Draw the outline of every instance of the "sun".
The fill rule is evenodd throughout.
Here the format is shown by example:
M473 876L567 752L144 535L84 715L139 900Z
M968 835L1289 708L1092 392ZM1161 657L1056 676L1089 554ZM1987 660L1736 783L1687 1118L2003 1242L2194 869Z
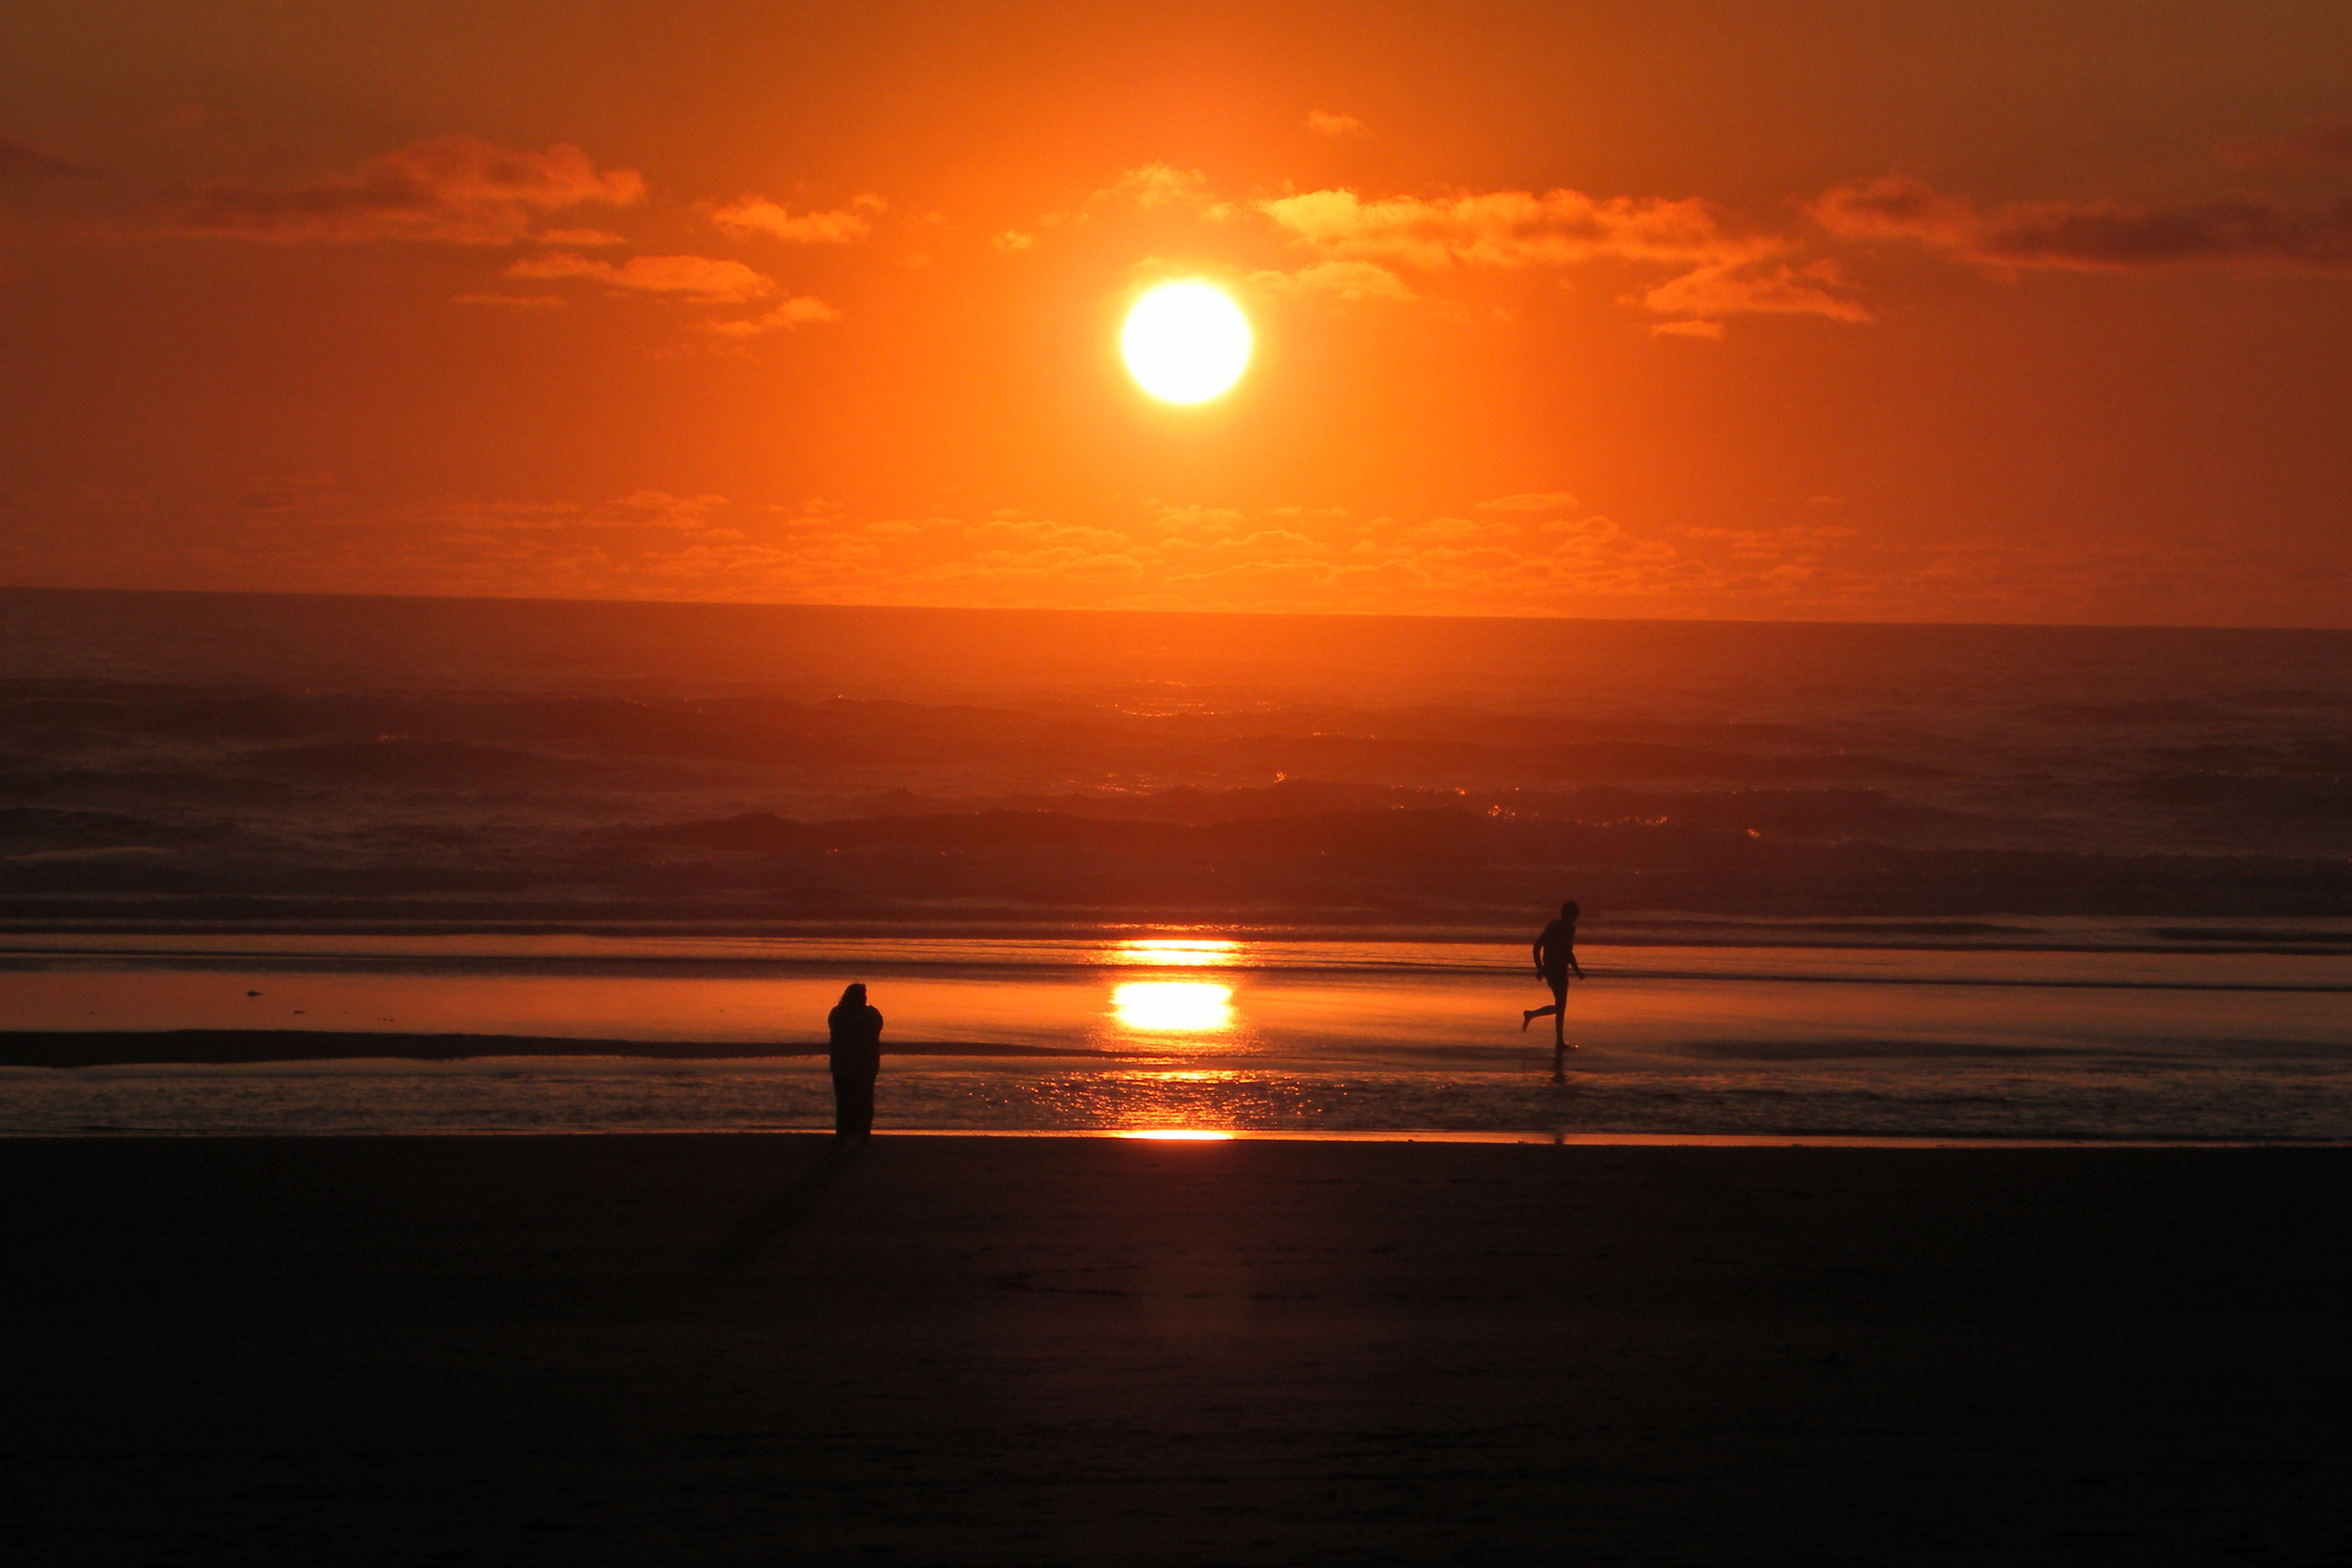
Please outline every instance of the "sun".
M1120 335L1121 353L1129 372L1147 393L1165 402L1183 404L1198 404L1221 394L1236 381L1250 357L1253 340L1248 321L1230 296L1207 281L1194 279L1163 284L1147 291L1129 311Z

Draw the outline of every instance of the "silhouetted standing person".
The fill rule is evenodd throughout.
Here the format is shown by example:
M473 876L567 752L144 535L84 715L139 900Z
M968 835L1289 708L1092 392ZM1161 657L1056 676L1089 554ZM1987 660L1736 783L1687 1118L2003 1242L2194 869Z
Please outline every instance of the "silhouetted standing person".
M1574 954L1576 924L1581 911L1577 902L1568 901L1562 904L1559 917L1547 925L1533 945L1533 957L1536 973L1550 989L1554 1000L1550 1006L1523 1011L1522 1031L1537 1017L1552 1016L1555 1022L1554 1082L1565 1083L1565 1053L1572 1048L1565 1041L1565 1005L1571 971L1579 980L1585 978Z
M840 1000L828 1015L830 1044L829 1060L836 1103L836 1138L862 1138L870 1135L874 1113L875 1087L880 1065L880 1038L883 1023L882 1015L866 1002L866 987L863 982L847 985Z

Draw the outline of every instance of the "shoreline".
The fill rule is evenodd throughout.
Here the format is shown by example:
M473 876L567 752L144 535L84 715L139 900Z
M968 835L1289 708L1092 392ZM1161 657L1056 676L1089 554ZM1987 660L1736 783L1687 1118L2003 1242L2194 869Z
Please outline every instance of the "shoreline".
M1264 943L1403 944L1523 950L1531 937L1522 926L1361 926L1221 921L1190 911L1160 919L1128 917L1059 921L712 921L299 918L238 920L213 918L0 918L0 958L87 957L255 958L268 948L99 947L93 943L140 938L183 942L225 939L535 942L1108 942L1175 936ZM2047 917L2033 925L1924 919L1845 920L1832 918L1647 920L1636 930L1594 928L1579 931L1579 949L1764 949L1934 953L2328 957L2352 956L2352 930L2342 916L2230 917L2237 924L2217 924L2210 917L2155 915L2083 917L2082 925L2134 928L2131 937L2063 931L2064 917ZM1498 971L1517 973L1518 964L1498 962Z
M2322 1147L2352 1135L2352 1044L2344 1032L2344 958L1890 960L1867 954L1796 963L1794 955L1661 964L1675 978L1612 973L1604 953L1576 1004L1572 1088L1548 1087L1550 1040L1515 1030L1526 1008L1487 976L1438 971L1347 975L1191 962L1208 943L1171 942L1136 961L1062 971L965 972L936 957L891 986L887 1120L906 1129L1116 1132L1158 1126L1283 1134L1341 1131L1412 1140L1423 1130L1547 1139L1547 1135L1898 1139L1939 1143ZM281 970L71 959L0 974L13 1031L0 1031L0 1070L10 1085L8 1131L64 1135L94 1129L301 1134L811 1128L832 1123L820 1023L840 982L776 966L754 974L684 964L615 973L423 959L394 968Z
M1911 1151L2102 1150L2120 1151L2352 1149L2352 1138L2058 1138L2023 1134L2014 1137L1854 1133L1778 1134L1587 1131L1565 1133L1433 1129L1351 1131L1071 1128L878 1128L871 1137L882 1141L975 1140L1523 1147L1577 1148L1851 1149ZM96 1125L58 1132L0 1131L0 1143L63 1141L351 1140L652 1138L832 1137L819 1126L706 1128L647 1127L427 1129L358 1132L181 1131Z
M282 1029L45 1030L0 1031L0 1068L72 1068L130 1066L255 1066L380 1060L453 1063L502 1059L580 1058L686 1062L819 1058L828 1053L824 1042L692 1040L685 1041L592 1037L286 1028ZM894 1044L885 1055L917 1057L977 1057L1115 1062L1148 1059L1138 1053L980 1041ZM299 1053L281 1053L296 1041L303 1047ZM138 1050L166 1053L123 1054Z

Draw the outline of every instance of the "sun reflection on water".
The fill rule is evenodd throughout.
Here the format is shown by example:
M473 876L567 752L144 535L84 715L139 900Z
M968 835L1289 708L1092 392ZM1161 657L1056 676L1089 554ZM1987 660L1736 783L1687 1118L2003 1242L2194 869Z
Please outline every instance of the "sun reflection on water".
M1152 1033L1217 1031L1230 1027L1232 1022L1232 989L1226 986L1199 982L1134 982L1118 985L1112 992L1113 1013L1120 1026L1131 1030Z
M1229 1132L1188 1129L1145 1129L1115 1132L1110 1136L1126 1139L1163 1141L1232 1141L1236 1135Z
M1172 967L1200 967L1229 966L1240 960L1244 944L1236 941L1205 939L1136 939L1120 941L1107 956L1111 963Z

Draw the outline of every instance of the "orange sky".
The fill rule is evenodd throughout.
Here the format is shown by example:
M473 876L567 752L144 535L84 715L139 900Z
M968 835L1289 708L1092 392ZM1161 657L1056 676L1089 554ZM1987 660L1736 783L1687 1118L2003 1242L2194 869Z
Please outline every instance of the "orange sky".
M0 25L0 582L887 603L1567 614L2352 626L2352 7L2328 3L1169 5L130 4L19 0ZM1232 394L1195 410L1152 404L1118 366L1119 313L1146 283L1193 274L1224 282L1256 323L1258 358Z

